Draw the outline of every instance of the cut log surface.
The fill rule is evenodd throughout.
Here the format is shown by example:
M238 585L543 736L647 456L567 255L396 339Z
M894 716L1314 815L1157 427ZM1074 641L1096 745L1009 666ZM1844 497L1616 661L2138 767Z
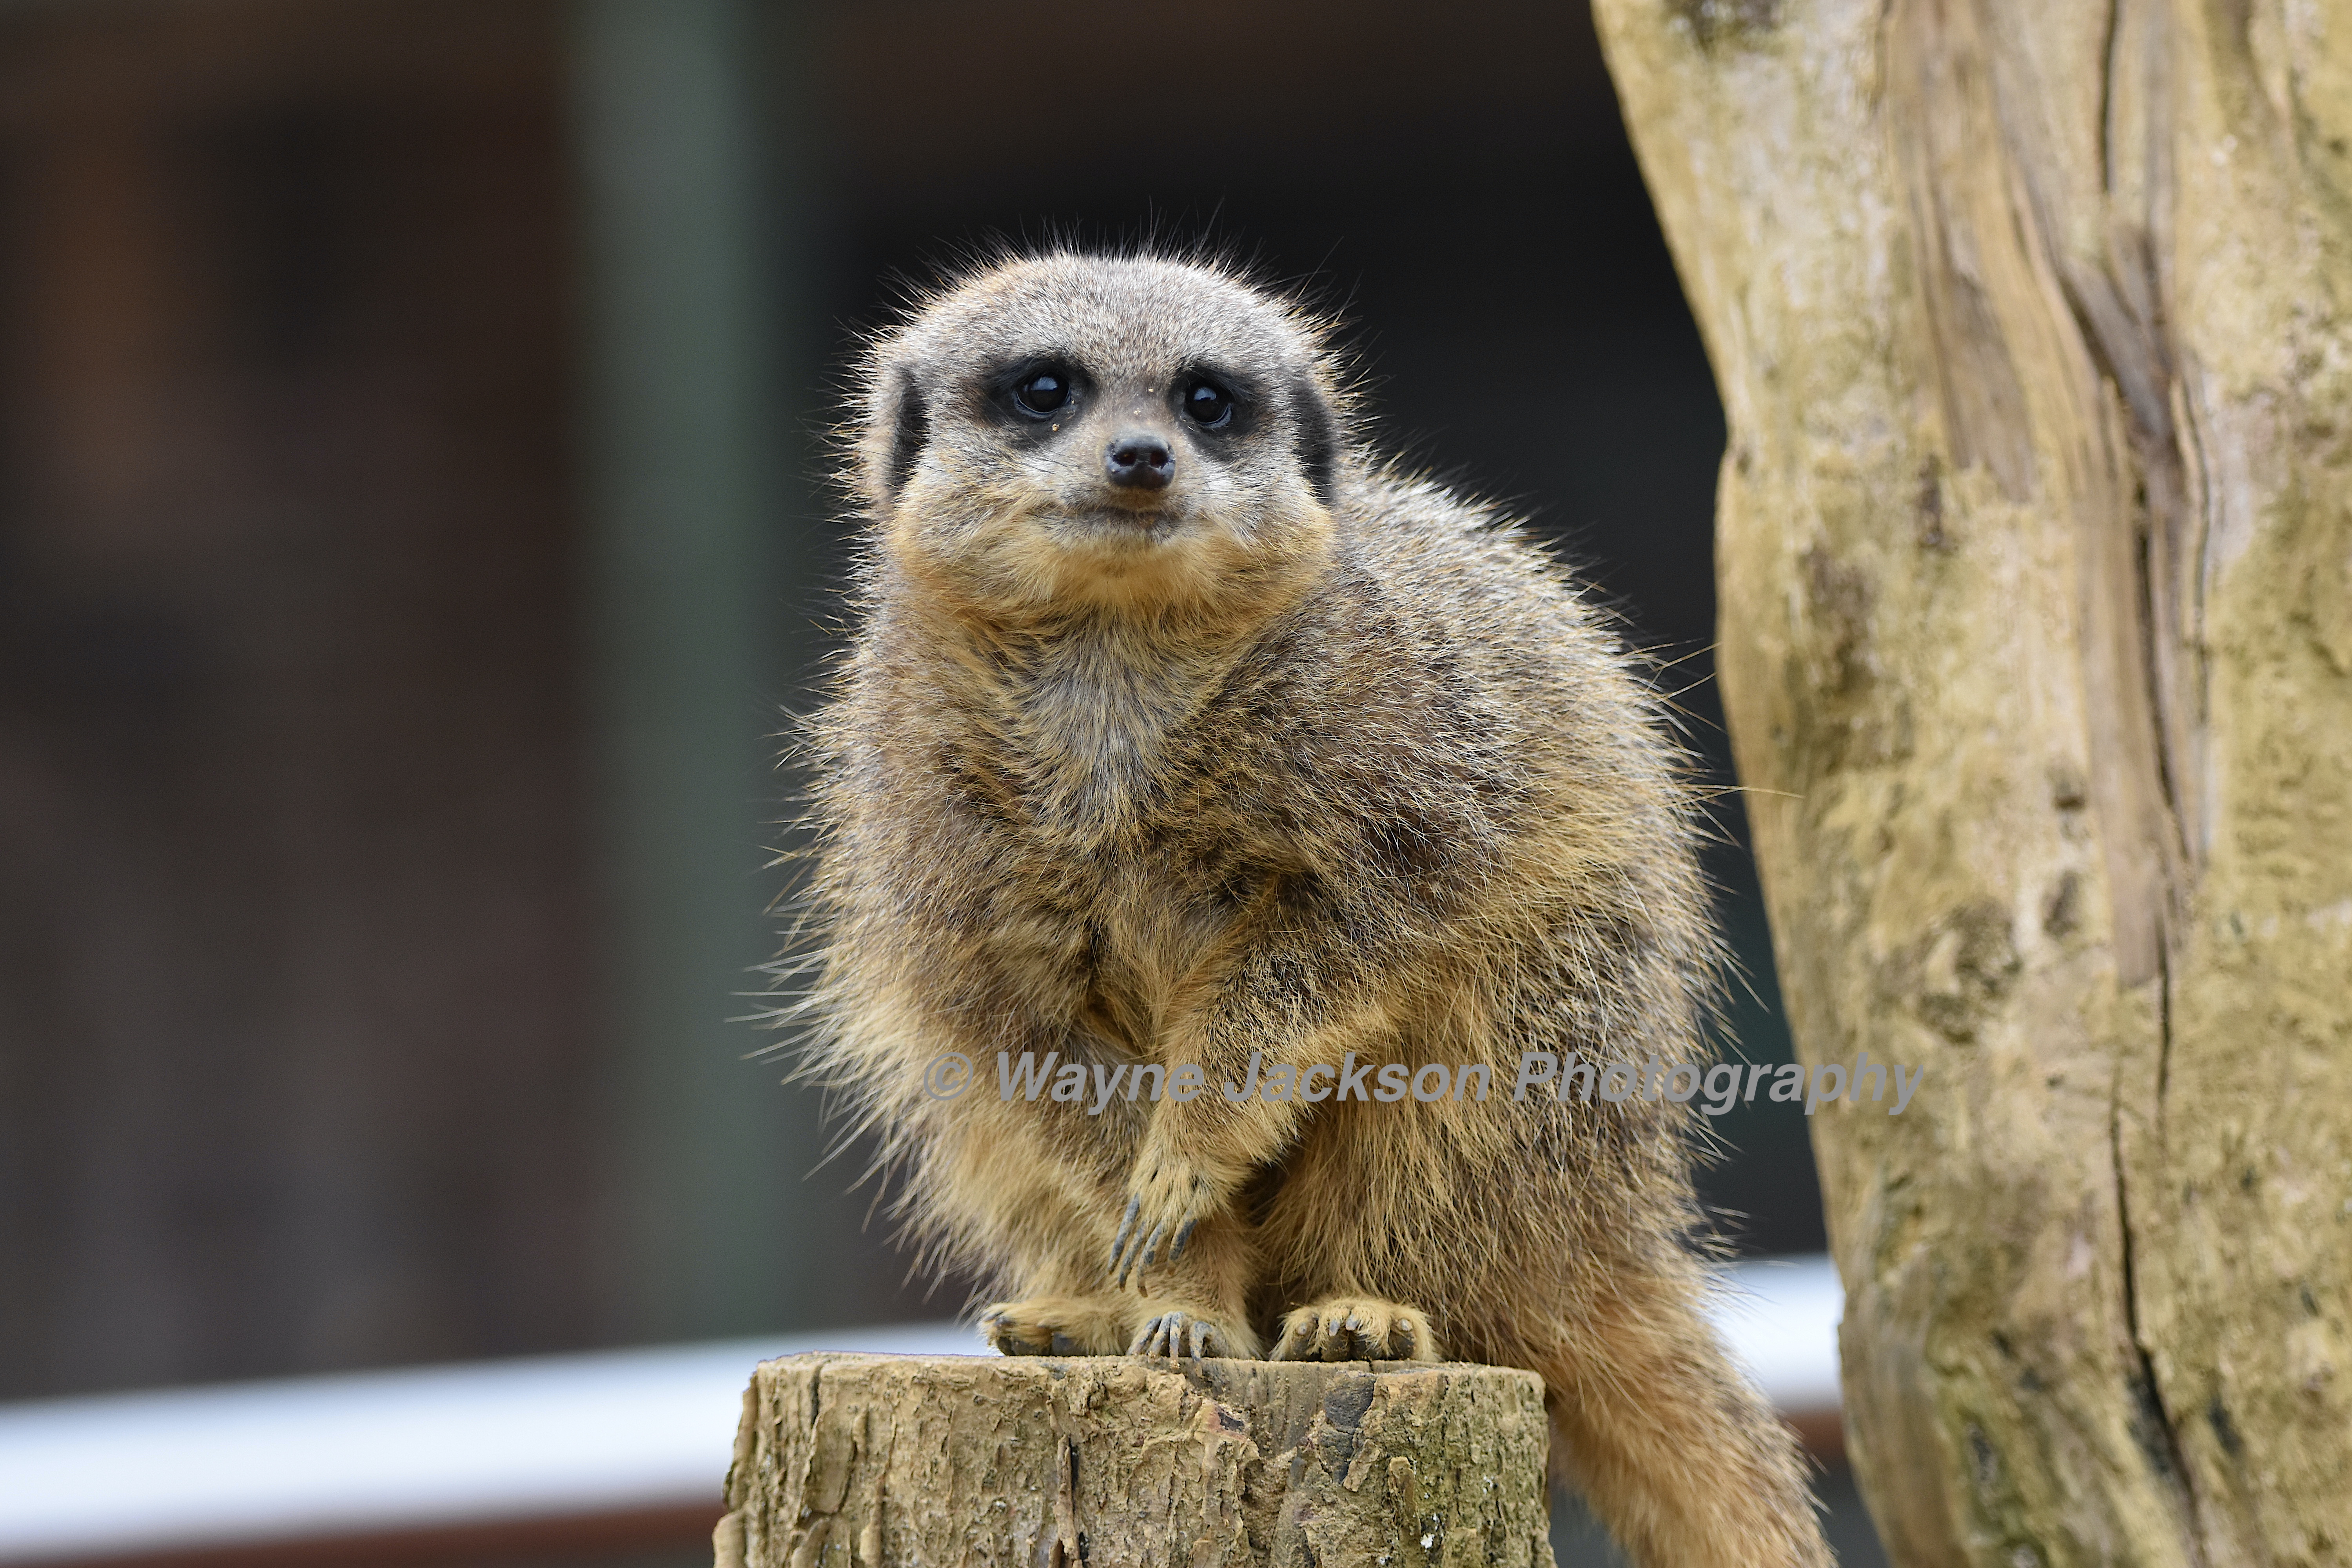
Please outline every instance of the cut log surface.
M1541 1381L1532 1373L1467 1364L1323 1363L1087 1358L908 1357L822 1352L763 1363L748 1389L716 1545L718 1568L950 1568L982 1564L1045 1568L1194 1568L1208 1565L1502 1565L1550 1568Z

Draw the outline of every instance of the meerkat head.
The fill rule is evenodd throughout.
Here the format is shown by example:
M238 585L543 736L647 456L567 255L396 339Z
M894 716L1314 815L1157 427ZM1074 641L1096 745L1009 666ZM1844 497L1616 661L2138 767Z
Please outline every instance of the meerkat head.
M938 297L877 344L867 362L854 480L881 544L901 570L979 615L1024 620L1089 609L1142 615L1268 606L1286 582L1305 582L1328 553L1333 498L1344 454L1337 388L1318 326L1297 310L1210 267L1172 259L1058 254L997 264Z

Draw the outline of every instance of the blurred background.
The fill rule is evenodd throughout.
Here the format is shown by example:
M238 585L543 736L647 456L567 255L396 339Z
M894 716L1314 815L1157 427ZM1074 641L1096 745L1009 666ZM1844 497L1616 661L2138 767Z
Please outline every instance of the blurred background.
M1730 782L1711 677L1711 494L1724 432L1710 378L1579 3L1205 0L1167 10L881 0L17 0L0 5L0 1399L947 1317L965 1285L908 1279L852 1150L824 1167L820 1112L738 1017L774 943L789 794L774 740L831 647L844 536L823 446L856 337L978 242L1208 240L1345 316L1385 446L1534 520L1659 659L1717 783ZM1706 1191L1744 1253L1817 1251L1823 1237L1801 1115L1766 1105L1731 1116ZM1748 1059L1787 1059L1738 799L1724 795L1712 865L1747 974L1727 1024Z

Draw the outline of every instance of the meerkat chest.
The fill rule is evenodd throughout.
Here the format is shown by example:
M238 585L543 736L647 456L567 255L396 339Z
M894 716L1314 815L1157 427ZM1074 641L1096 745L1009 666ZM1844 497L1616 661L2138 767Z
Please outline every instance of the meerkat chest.
M1117 651L1082 645L1045 660L1006 690L1004 734L1016 751L1031 805L1030 825L1041 847L1080 846L1117 862L1143 852L1137 844L1198 767L1196 723L1214 674L1180 662L1118 657Z
M1283 863L1281 814L1266 810L1244 741L1229 732L1223 664L1076 639L990 658L942 661L904 685L902 788L927 800L903 819L938 824L912 872L937 889L935 910L959 911L970 935L994 954L1000 967L1048 990L1076 986L1115 1010L1143 1016L1217 943L1239 911L1237 868Z
M1098 681L1058 673L1029 683L1018 699L1019 735L1027 767L1049 822L1066 818L1070 826L1113 825L1130 816L1148 797L1163 765L1171 721L1178 718L1162 693L1131 683Z
M1035 893L1037 919L1067 926L1076 980L1117 1011L1144 1014L1218 942L1234 911L1218 891L1231 875L1225 862L1264 842L1275 826L1221 781L1236 771L1214 720L1216 672L1124 661L1081 649L1076 656L1048 661L1005 694L1008 721L996 725L1007 775L1018 779L1018 809L1000 815L999 864L1021 867L1017 884Z

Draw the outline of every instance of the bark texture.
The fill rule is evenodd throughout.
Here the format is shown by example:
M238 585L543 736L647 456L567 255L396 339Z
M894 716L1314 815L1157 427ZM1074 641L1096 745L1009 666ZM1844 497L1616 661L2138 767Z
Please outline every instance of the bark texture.
M1040 1568L1380 1564L1406 1568L1549 1568L1542 1383L1530 1372L1464 1365L1149 1361L1138 1358L900 1357L819 1352L761 1364L748 1393L716 1543L719 1568L846 1568L1020 1564Z
M1851 1450L1888 1545L1900 1563L2344 1563L2352 1548L2352 3L2331 0L1595 0L1627 120L1716 365L1731 432L1718 490L1722 682L1797 1041L1809 1062L1924 1065L1926 1080L1900 1119L1867 1099L1825 1108L1813 1129L1848 1310L1842 1337Z

